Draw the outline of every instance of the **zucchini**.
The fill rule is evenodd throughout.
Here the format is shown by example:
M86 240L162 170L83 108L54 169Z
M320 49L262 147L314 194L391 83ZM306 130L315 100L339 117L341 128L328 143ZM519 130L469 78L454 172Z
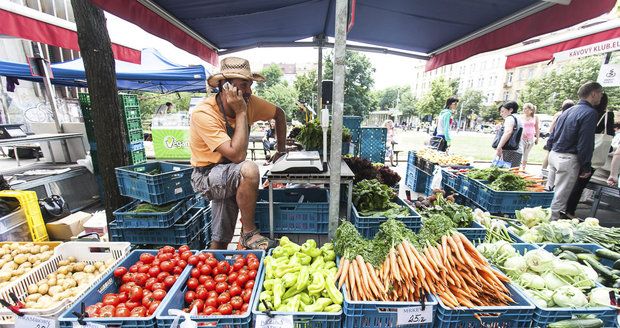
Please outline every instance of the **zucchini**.
M550 328L598 328L603 327L603 320L596 318L592 318L590 319L572 319L559 321L554 323L550 323L547 327Z
M608 259L614 261L620 260L620 254L616 252L611 251L603 248L599 249L597 249L595 253L598 256L602 258Z
M620 288L620 280L616 280L612 286L612 288L618 288L616 289Z
M562 254L563 250L559 248L557 248L553 250L552 254L556 256L560 256L558 255Z
M610 268L607 267L603 265L599 262L595 260L590 258L587 258L583 260L583 261L590 266L598 273L604 277L604 278L609 279L613 278L613 274Z
M576 255L579 260L580 261L584 261L587 259L597 261L599 260L597 256L593 254L589 253L590 254L580 253L578 254L576 254Z
M612 267L613 269L620 270L620 260L616 260L618 261L615 261Z
M589 254L593 253L584 248L578 246L570 245L561 245L560 248L561 249L565 251L570 251L576 254L580 254L585 253Z
M614 275L620 276L620 270L613 269L612 272Z
M558 256L558 258L577 262L578 260L578 258L576 254L570 251L562 251Z

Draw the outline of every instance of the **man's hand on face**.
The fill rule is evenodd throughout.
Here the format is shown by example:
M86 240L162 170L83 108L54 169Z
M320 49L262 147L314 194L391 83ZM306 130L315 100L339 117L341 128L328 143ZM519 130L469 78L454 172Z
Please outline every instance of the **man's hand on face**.
M243 95L242 91L237 89L235 86L229 83L225 83L223 87L223 92L226 98L227 103L230 108L236 113L234 114L239 114L243 113L247 111L247 105Z

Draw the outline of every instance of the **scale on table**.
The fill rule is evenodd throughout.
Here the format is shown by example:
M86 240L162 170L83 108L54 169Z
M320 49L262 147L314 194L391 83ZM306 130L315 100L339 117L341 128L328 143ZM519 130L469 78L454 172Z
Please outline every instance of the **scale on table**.
M21 125L23 124L0 124L0 139L7 139L25 137L28 135L22 130Z

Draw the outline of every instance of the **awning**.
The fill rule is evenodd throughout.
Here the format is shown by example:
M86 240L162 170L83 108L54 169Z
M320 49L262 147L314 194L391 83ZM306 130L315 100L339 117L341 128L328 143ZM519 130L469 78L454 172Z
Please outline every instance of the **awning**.
M63 48L79 51L78 39L74 24L20 5L15 4L8 1L0 5L0 34L12 36ZM141 55L139 50L112 43L112 49L116 59L139 64ZM44 21L43 18L53 22ZM41 20L36 18L41 16Z
M620 28L615 28L608 30L599 32L568 40L526 51L508 56L506 61L505 68L510 69L543 61L549 61L553 59L555 53L557 53L589 45L594 45L600 42L620 38Z
M569 5L558 4L550 0L505 0L483 1L443 0L356 0L353 10L355 17L353 28L347 35L348 40L378 46L432 55L426 69L431 69L463 60L473 55L518 43L532 37L574 25L608 12L615 7L616 0L572 0ZM297 41L323 35L334 36L334 0L276 0L224 2L213 0L92 0L95 4L117 16L137 24L147 31L168 40L178 47L196 55L217 66L215 50L225 50L246 49L250 47L296 45Z

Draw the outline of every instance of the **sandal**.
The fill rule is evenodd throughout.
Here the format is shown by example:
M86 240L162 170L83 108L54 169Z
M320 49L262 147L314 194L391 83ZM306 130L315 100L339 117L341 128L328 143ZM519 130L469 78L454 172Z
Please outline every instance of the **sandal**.
M276 246L276 242L268 237L262 236L252 243L248 244L249 240L254 236L260 233L260 231L258 228L246 233L241 233L241 245L247 249L256 250L268 250Z

